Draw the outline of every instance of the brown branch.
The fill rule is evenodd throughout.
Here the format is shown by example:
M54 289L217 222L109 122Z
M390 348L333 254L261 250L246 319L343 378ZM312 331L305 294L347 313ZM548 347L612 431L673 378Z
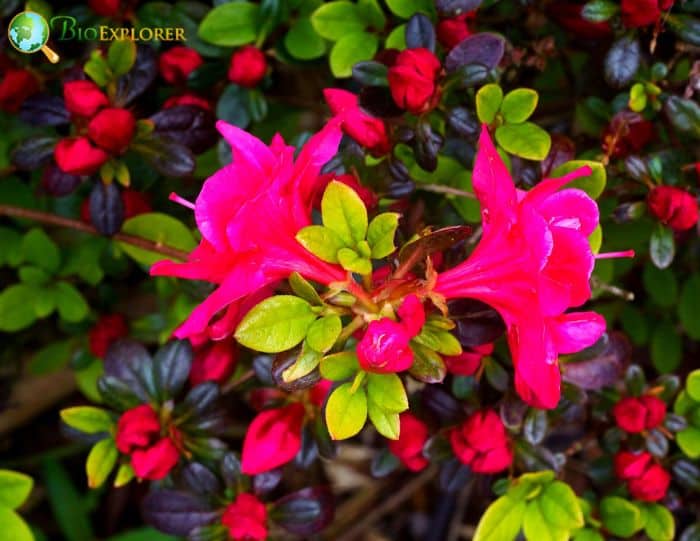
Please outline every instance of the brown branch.
M63 217L49 213L8 205L0 205L0 215L29 219L35 221L46 224L77 230L92 235L103 236L97 229L90 225L80 221ZM113 239L143 249L159 253L177 260L184 261L188 258L188 253L171 246L133 235L119 232L112 236Z
M473 193L453 187L434 184L422 184L418 183L416 186L416 189L424 191L449 195L452 195L469 198L470 199L476 199L476 197Z

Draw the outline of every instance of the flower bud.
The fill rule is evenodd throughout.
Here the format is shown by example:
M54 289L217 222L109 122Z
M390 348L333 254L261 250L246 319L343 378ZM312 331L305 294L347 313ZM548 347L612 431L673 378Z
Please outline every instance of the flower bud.
M94 82L86 80L76 80L74 81L66 82L63 87L63 91L66 109L71 113L78 116L87 117L92 117L100 108L108 106L109 102L106 96Z
M107 108L102 110L93 117L88 126L88 134L91 140L101 148L114 154L118 154L127 149L134 135L136 126L135 120L131 112L125 109L117 108Z
M10 69L5 70L0 79L0 110L12 113L16 112L20 107L26 98L37 92L39 88L36 78L30 71L23 69Z
M212 111L212 107L208 100L191 92L190 92L179 95L170 97L164 103L162 108L167 109L180 105L192 105L208 111Z
M655 428L663 422L666 414L666 404L657 397L649 395L637 398L633 397L628 397L624 398L617 403L613 409L613 415L618 426L623 430L630 433L637 433Z
M397 105L415 114L419 114L432 109L436 105L439 98L439 88L436 83L442 65L432 52L423 48L404 50L398 55L395 64L388 70L388 78L391 94Z
M119 12L121 1L119 0L89 0L88 3L89 7L98 15L106 17L112 17L116 16Z
M370 322L366 331L357 346L358 361L363 370L376 373L393 373L407 370L413 363L413 353L409 345L411 337L404 326L388 318Z
M423 448L427 440L429 435L427 426L411 413L405 412L400 415L400 434L398 440L392 440L388 442L388 447L391 453L401 460L405 467L412 471L417 472L425 468L429 462L422 454Z
M203 59L197 51L191 48L184 46L175 46L162 53L159 58L159 70L161 75L164 80L171 84L181 84L185 83L190 73L196 69L203 63Z
M257 499L254 495L247 493L242 493L237 496L235 500L226 507L221 519L222 524L227 528L230 538L234 541L264 541L267 537L267 511L265 505Z
M629 28L637 28L652 25L660 21L661 17L661 11L670 9L675 0L622 0L620 7L623 25Z
M108 154L101 149L93 146L88 138L84 137L62 138L57 144L54 150L54 158L58 166L63 172L78 175L89 175L95 173L109 158Z
M455 17L441 20L436 27L436 32L438 41L445 49L449 50L453 48L471 34L471 32L468 26L468 21L475 19L475 12L468 12Z
M648 198L648 206L651 214L676 231L683 231L692 228L698 221L699 212L697 199L685 190L676 187L668 186L657 186L650 191Z
M493 410L478 411L471 416L461 425L451 430L449 436L453 451L459 460L470 467L475 473L494 473L506 469L512 462L513 456L503 423L500 418Z
M208 381L214 381L222 384L232 374L236 361L234 346L230 341L218 341L198 349L195 355L192 365L189 377L191 384L194 385Z
M616 476L620 479L626 481L628 490L633 498L643 501L651 502L660 500L665 496L670 484L670 474L661 466L653 461L651 454L647 452L634 453L627 451L619 451L614 458L614 465Z
M254 88L263 78L267 69L267 63L264 53L252 45L246 45L233 53L228 73L229 80L234 83L247 88Z
M103 358L112 343L120 338L125 337L128 333L128 329L126 321L123 315L119 314L106 314L101 316L97 322L90 330L88 336L90 350L93 355L99 358Z

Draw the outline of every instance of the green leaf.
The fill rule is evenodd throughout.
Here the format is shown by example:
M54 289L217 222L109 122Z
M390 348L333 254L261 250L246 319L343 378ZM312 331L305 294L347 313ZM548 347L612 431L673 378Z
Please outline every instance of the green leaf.
M383 30L386 24L386 17L379 4L378 0L358 0L357 5L362 17L374 30L381 31Z
M674 518L670 511L663 505L653 503L644 506L646 513L646 522L644 526L645 532L651 541L672 541L675 536L675 523Z
M354 190L345 184L334 180L329 184L324 193L321 204L323 225L336 233L346 246L353 247L359 242L365 239L368 226L367 212L364 203Z
M35 304L39 291L35 287L25 284L15 284L0 292L0 331L15 332L30 326L36 319Z
M700 458L700 428L693 427L691 426L676 434L676 442L685 455L694 460Z
M645 290L656 304L662 307L668 308L676 305L678 294L678 283L674 272L669 269L659 269L654 265L647 263L644 268L643 275L643 281ZM699 287L696 299L700 298L700 289ZM681 309L679 305L679 317ZM700 318L700 312L698 314Z
M348 248L343 248L338 251L338 259L341 266L346 270L363 275L371 274L372 266L370 260L362 257L353 250Z
M320 361L320 370L322 378L334 381L342 381L354 376L359 369L359 365L357 357L354 351L345 351L326 356Z
M700 403L700 369L696 369L689 374L686 380L686 391L690 398Z
M393 29L387 37L385 41L385 48L389 49L393 49L402 50L406 49L405 32L406 28L406 24L402 24Z
M584 528L577 531L573 533L572 541L606 541L597 530L590 528Z
M503 92L500 86L494 83L489 83L480 88L476 95L476 109L479 120L483 123L489 124L493 122L501 106L503 99Z
M579 168L587 165L592 169L592 173L588 176L577 179L570 183L567 187L577 188L582 190L588 194L591 198L596 199L602 194L606 186L607 179L606 170L602 163L596 161L586 160L573 160L556 167L550 174L550 178L559 178Z
M98 390L97 385L98 381L104 373L104 367L102 359L94 358L92 362L83 368L75 370L75 377L78 388L89 401L97 403L102 403L102 397Z
M428 0L386 0L386 3L392 13L402 18L407 19L414 15L415 13L420 12L430 15L433 11L433 4Z
M380 434L388 439L397 440L400 434L400 419L399 414L394 411L386 410L372 400L371 395L368 399L368 414L370 420Z
M79 431L89 434L94 434L104 432L110 432L114 426L114 421L110 413L104 409L91 406L80 406L63 409L60 413L61 419L69 426Z
M600 504L600 510L602 521L606 529L614 535L625 538L630 537L640 530L643 525L641 512L634 504L620 497L612 496L603 499Z
M63 466L53 459L48 459L44 462L43 477L49 502L55 519L66 541L92 541L96 538L92 531L84 500L76 489L70 477Z
M309 251L324 261L331 263L338 263L337 252L346 245L336 233L331 229L327 227L319 225L312 225L303 228L296 234L296 240Z
M90 59L84 65L84 71L98 86L103 87L109 83L112 77L109 67L106 61L99 50L95 50L91 55Z
M51 277L48 273L39 267L31 266L22 266L18 272L19 279L23 282L35 286L42 286L49 282Z
M235 332L235 338L244 346L264 353L275 353L287 350L299 344L305 337L310 326L315 320L317 316L308 302L300 298L289 295L279 295L265 299L248 312L238 326Z
M331 70L334 76L339 78L350 77L352 74L352 69L353 65L359 62L372 59L377 50L379 44L379 40L375 35L360 31L349 34L345 34L336 42L331 50L329 57L329 62Z
M519 124L507 124L500 126L496 129L495 136L499 145L508 152L523 158L538 161L543 160L549 152L551 144L551 139L548 133L537 125L530 122L526 122Z
M521 123L528 119L536 109L538 102L538 94L535 90L527 88L518 88L506 94L500 107L500 110L506 122L511 123Z
M129 39L123 40L116 40L111 43L108 50L107 62L111 70L116 76L120 76L129 72L135 63L137 50L135 42Z
M22 248L22 236L16 231L12 229L4 227L0 227L0 265L7 264L11 266L15 266L18 265L23 257Z
M315 31L321 36L332 41L337 41L342 37L351 34L356 34L366 28L367 22L363 19L361 10L356 5L349 1L341 0L326 3L319 7L311 16L311 22Z
M288 281L293 292L298 296L306 300L312 305L321 306L323 305L323 301L311 283L310 283L297 272L293 272L290 276Z
M527 503L523 518L523 532L527 541L566 541L570 538L567 530L557 528L545 519L545 515L540 508L538 498Z
M506 495L499 498L490 505L482 516L480 520L472 541L511 541L515 539L521 527L526 509L526 502L521 500L514 499Z
M659 223L652 233L650 239L650 254L652 262L660 269L664 269L670 266L675 256L675 243L672 229Z
M4 506L0 506L0 524L2 524L2 538L8 541L34 541L34 536L25 521L14 511Z
M361 388L352 393L352 383L347 382L341 385L332 392L329 397L326 405L325 418L329 433L334 440L340 440L349 438L359 433L363 427L367 418L367 398L364 389Z
M609 0L592 0L585 4L581 12L581 16L588 21L595 23L604 22L608 20L618 12L620 8L619 5Z
M449 332L444 330L424 326L419 335L414 338L415 341L441 354L451 356L462 354L462 348L459 342L455 336Z
M253 42L257 36L259 5L247 2L228 2L220 5L209 11L200 24L198 32L199 37L209 43L225 47L235 47Z
M38 350L31 358L27 367L29 373L37 375L50 373L55 371L66 365L70 359L73 351L73 342L70 340L61 340L63 341L53 342Z
M83 296L71 283L60 281L54 284L52 289L57 309L61 319L72 323L81 321L88 315L89 307Z
M119 453L112 438L106 438L96 443L92 448L87 458L86 465L86 470L88 481L89 488L98 488L103 484L115 466Z
M158 213L145 213L133 217L125 221L122 228L122 232L137 236L173 247L187 252L193 250L196 246L196 242L191 232L183 223L169 215ZM128 244L119 242L119 246L134 260L141 264L150 266L156 262L163 259L163 255Z
M121 464L117 470L117 471L113 485L116 488L122 487L131 481L135 477L135 473L131 465L132 464Z
M682 325L689 337L695 340L700 340L700 302L697 301L700 299L700 274L695 273L684 283L677 309L679 319ZM698 400L700 400L700 390L698 393Z
M396 230L398 226L399 213L383 213L376 216L369 224L367 234L367 240L371 248L371 257L375 259L380 259L385 257L392 253L395 249L394 239Z
M367 377L368 381L367 390L369 400L373 402L386 411L399 413L408 409L408 399L402 380L395 374L378 374L368 373Z
M325 53L326 47L326 43L322 37L315 31L310 18L304 17L298 19L290 28L284 39L284 45L291 56L300 60L311 60L320 57Z
M0 469L0 505L12 509L16 509L25 502L31 492L33 485L33 479L28 475L18 472L4 469Z
M141 529L131 530L111 537L104 541L177 541L180 539L169 535L164 534L152 528L139 528Z
M579 505L578 499L569 485L560 481L554 481L544 487L539 499L542 512L547 521L558 529L567 530L571 530L583 527L584 523L583 514Z
M420 381L427 383L438 383L443 381L446 375L446 368L445 363L441 356L431 349L413 341L411 341L411 348L414 353L414 361L409 371L412 376Z
M307 375L313 371L319 364L322 354L304 344L301 351L293 364L283 371L282 378L286 383L290 383Z
M22 246L23 258L26 263L31 263L43 269L52 274L57 271L60 264L60 256L58 246L42 229L34 228L23 237Z
M631 87L630 92L630 97L628 101L628 105L631 110L635 112L642 112L646 108L647 102L647 97L646 90L644 84L640 83L636 83Z
M342 323L339 315L328 315L316 320L309 328L306 339L309 346L315 350L324 353L331 349L335 343L342 329Z
M667 321L660 321L655 327L651 336L650 351L651 358L655 368L661 373L667 373L672 372L677 369L682 360L682 341L673 324Z

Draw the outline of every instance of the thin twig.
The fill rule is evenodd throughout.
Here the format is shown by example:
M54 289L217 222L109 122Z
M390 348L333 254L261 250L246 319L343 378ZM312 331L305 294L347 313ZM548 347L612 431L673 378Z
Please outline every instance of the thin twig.
M42 223L77 230L92 235L101 236L103 235L92 226L80 221L59 216L54 214L8 205L0 205L0 215L2 215L28 219ZM188 258L188 253L168 245L133 235L119 232L111 237L115 240L147 250L159 253L174 259L184 261Z
M448 186L439 185L435 184L420 184L420 183L416 185L416 189L431 192L464 197L472 199L476 199L476 197L473 193Z

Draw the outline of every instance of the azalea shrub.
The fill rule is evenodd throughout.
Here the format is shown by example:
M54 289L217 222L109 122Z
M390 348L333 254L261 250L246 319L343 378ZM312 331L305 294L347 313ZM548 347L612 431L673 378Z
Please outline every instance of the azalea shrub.
M298 539L385 539L511 541L642 539L661 541L700 539L700 245L698 220L700 112L700 2L693 0L430 0L92 1L84 3L9 0L0 9L4 23L26 8L50 21L57 63L4 46L0 58L0 108L4 131L0 148L0 320L4 406L1 414L0 520L8 539L250 541ZM75 28L182 29L186 40L64 39L66 20Z

